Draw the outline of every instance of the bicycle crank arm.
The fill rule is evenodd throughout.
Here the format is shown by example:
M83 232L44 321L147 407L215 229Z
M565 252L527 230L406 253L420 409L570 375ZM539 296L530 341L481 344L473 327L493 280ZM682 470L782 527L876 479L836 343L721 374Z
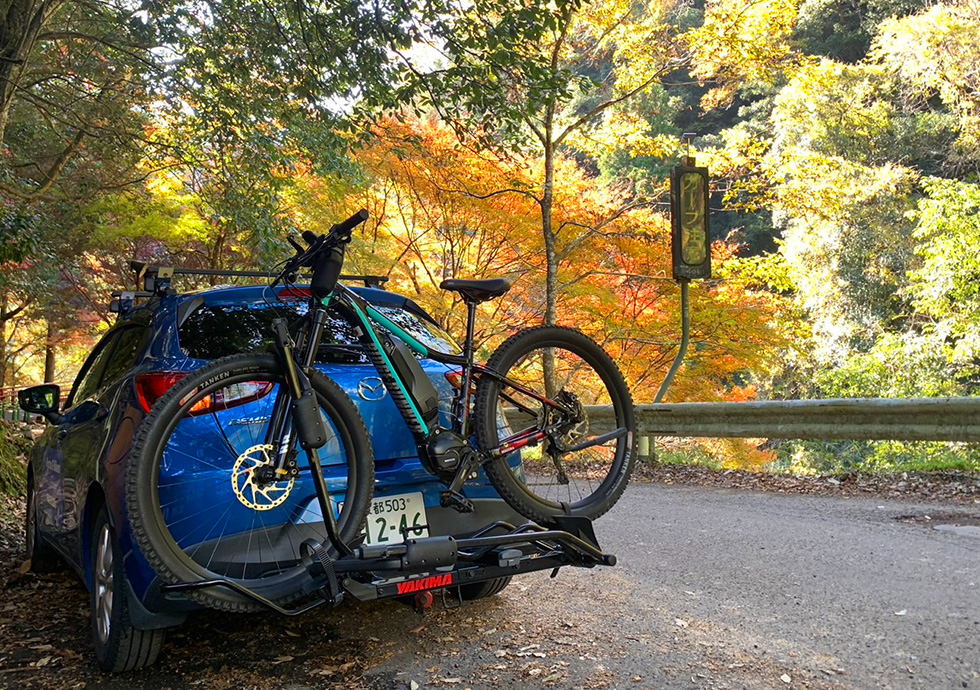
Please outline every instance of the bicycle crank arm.
M568 447L558 447L558 450L565 452L577 452L595 446L604 444L617 439L630 432L624 427L620 427L615 430L602 435L590 438Z

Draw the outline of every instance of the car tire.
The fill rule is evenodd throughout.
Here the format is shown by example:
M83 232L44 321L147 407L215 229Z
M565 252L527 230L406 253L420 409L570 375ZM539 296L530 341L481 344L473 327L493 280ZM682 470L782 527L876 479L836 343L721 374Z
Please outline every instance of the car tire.
M465 601L472 601L495 595L501 592L511 581L511 576L505 576L477 583L465 584L459 586L460 598Z
M45 540L40 531L37 516L36 498L33 478L29 478L27 490L27 501L25 523L25 534L26 556L30 563L30 570L35 573L42 574L54 572L62 569L63 565L59 556Z
M148 666L155 662L161 650L165 635L165 630L141 630L134 627L129 618L125 571L116 536L109 522L106 508L102 506L93 525L91 536L92 581L90 594L92 632L97 661L102 670L110 672L130 671Z

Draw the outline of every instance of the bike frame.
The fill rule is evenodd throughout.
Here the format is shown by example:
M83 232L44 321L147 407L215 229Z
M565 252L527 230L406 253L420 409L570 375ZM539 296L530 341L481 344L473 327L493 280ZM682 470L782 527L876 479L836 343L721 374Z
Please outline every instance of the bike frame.
M545 423L503 439L493 448L480 448L472 440L470 413L473 382L478 378L489 377L555 411L563 415L573 415L574 411L474 361L475 304L468 303L467 329L462 355L436 351L420 341L343 284L337 283L333 291L322 299L311 298L308 324L294 350L282 324L277 337L280 356L284 361L288 386L280 387L272 412L266 443L279 445L275 470L280 471L295 458L296 435L289 413L289 397L298 398L304 386L310 387L306 374L312 366L322 338L328 308L357 328L365 347L378 359L372 358L376 366L383 366L401 391L404 404L396 399L396 406L415 438L420 454L427 453L427 442L438 432L451 431L459 435L460 444L475 452L469 455L473 460L460 463L448 488L448 494L458 494L467 479L477 467L494 458L505 456L550 437L560 424ZM375 325L380 325L422 357L461 368L461 384L454 392L452 408L452 429L446 430L437 423L428 425L391 360L382 346L382 337ZM351 553L338 537L337 519L329 502L329 493L318 464L310 462L310 468L324 521L333 545L343 553ZM586 441L562 450L575 451L607 442L619 436L622 429ZM537 412L503 391L502 397L518 408L533 415Z
M355 327L359 327L366 337L366 345L379 355L404 396L410 409L399 409L408 426L414 430L421 429L421 435L416 434L417 443L422 444L429 435L441 428L426 425L397 371L381 344L381 338L374 324L378 324L407 345L415 353L438 362L461 367L461 384L455 388L452 412L453 431L468 439L471 435L470 404L472 396L472 384L477 377L488 376L529 396L559 412L572 413L567 407L538 394L484 366L473 361L473 352L475 304L470 306L462 355L457 355L438 351L424 344L344 285L338 284L333 293L317 305L323 309L333 306ZM545 438L547 434L545 429L536 432L516 435L505 440L493 449L481 449L491 457L506 455ZM310 342L319 346L320 329ZM511 400L515 405L528 409L517 401Z

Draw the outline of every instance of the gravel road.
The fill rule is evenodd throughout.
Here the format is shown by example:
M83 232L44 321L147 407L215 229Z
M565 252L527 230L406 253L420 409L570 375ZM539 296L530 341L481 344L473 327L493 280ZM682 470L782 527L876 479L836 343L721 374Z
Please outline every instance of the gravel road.
M602 547L620 557L617 567L591 570L564 569L554 581L544 572L518 579L500 595L450 611L439 608L423 616L395 602L322 608L297 619L203 613L172 633L157 667L113 679L100 675L90 662L85 590L68 574L41 578L18 575L11 560L0 577L0 687L185 688L370 688L374 690L578 688L690 689L695 688L867 688L980 689L980 504L923 504L895 500L776 494L732 489L637 484L630 487L620 504L596 525Z

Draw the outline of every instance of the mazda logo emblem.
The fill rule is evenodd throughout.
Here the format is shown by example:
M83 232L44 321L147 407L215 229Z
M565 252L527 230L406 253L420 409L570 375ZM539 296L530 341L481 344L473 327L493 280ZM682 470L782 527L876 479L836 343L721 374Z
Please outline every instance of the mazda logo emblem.
M387 392L382 379L378 377L367 377L358 382L358 394L360 398L366 401L380 401L386 396Z

